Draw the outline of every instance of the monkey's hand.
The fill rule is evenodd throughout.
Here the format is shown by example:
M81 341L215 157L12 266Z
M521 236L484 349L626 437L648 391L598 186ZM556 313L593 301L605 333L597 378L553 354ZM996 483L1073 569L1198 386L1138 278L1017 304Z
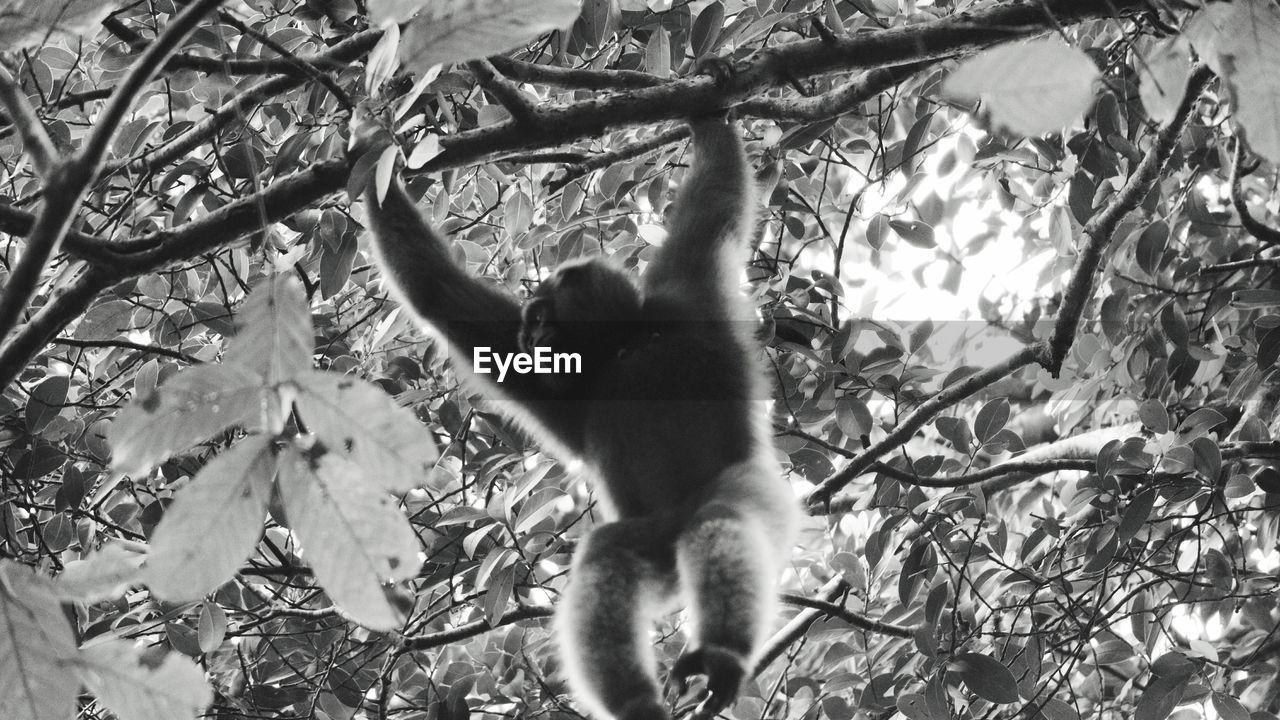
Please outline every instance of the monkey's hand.
M706 696L697 706L692 716L693 720L708 720L727 708L736 698L746 673L744 659L738 654L720 647L706 646L684 653L673 666L669 676L669 681L677 697L685 695L689 688L689 677L700 675L707 677Z

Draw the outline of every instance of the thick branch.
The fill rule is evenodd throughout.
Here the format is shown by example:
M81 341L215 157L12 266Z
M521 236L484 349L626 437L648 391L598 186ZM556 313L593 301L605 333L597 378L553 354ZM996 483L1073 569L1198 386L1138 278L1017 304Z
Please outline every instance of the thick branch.
M614 90L636 89L660 85L667 81L655 75L638 71L577 69L538 64L497 56L490 59L497 70L506 76L520 81L573 89Z
M752 98L738 105L735 109L740 115L770 119L811 122L830 119L845 113L897 85L921 71L933 66L937 61L931 60L893 67L871 70L852 81L814 97L806 98Z
M467 67L482 87L494 96L508 112L514 120L530 127L536 125L536 116L534 104L520 90L517 86L504 78L489 60L481 59L468 62Z
M0 347L0 390L12 383L30 359L54 338L66 325L86 311L97 294L125 279L156 270L171 262L187 259L214 250L293 214L343 187L348 176L345 158L316 165L277 181L260 193L241 198L206 215L176 228L152 233L128 244L142 249L113 265L95 265L62 292L56 295Z

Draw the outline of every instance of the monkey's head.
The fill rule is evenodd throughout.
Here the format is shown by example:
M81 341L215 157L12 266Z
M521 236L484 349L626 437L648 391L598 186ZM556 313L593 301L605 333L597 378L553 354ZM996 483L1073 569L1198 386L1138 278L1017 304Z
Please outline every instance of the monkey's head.
M635 322L640 319L642 300L638 287L624 272L600 258L576 261L563 265L541 283L523 310L520 337L520 349L530 353L534 347L548 347L557 352L576 352L597 357L607 353L611 355L622 349L635 331Z

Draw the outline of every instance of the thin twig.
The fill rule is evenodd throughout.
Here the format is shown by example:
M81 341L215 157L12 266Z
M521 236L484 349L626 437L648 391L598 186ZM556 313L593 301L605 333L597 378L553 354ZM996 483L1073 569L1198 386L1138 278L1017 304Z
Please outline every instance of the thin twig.
M249 26L227 10L220 10L219 15L222 20L276 53L290 66L297 69L304 75L324 87L346 108L350 109L356 107L356 102L328 75L302 59L264 34Z

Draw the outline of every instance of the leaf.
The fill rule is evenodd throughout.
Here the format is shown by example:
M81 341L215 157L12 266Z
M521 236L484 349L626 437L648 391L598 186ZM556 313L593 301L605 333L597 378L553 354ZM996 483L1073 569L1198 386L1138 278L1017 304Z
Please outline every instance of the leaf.
M137 651L131 643L114 640L83 649L79 671L85 684L98 700L122 720L195 720L213 699L212 689L205 680L203 671L193 661L174 652L169 653L158 667L143 665Z
M422 138L413 148L406 162L406 166L411 169L418 169L442 152L440 145L440 135L432 133Z
M227 352L227 361L254 371L270 386L294 380L310 370L312 363L313 341L310 311L302 286L294 275L281 273L260 283L247 298L236 322L238 330ZM281 428L269 428L273 433Z
M889 227L904 240L913 246L925 249L930 249L936 246L933 228L926 223L916 220L903 221L899 220L889 220Z
M118 597L127 586L139 583L141 579L139 569L145 558L142 554L126 549L118 543L112 542L106 544L83 559L69 562L55 581L55 588L61 598L91 603Z
M1139 417L1145 427L1157 434L1167 433L1170 429L1170 423L1168 413L1164 405L1156 399L1148 398L1141 403L1138 409Z
M645 49L645 69L650 73L662 78L668 78L671 73L671 59L670 37L668 31L663 27L658 27L652 31Z
M206 464L187 485L178 492L153 534L143 576L153 593L162 599L180 601L197 599L209 593L234 576L253 550L261 533L275 469L273 441L270 437L257 435L244 439Z
M1247 131L1250 147L1273 162L1280 161L1280 46L1274 41L1280 34L1280 9L1270 2L1235 2L1218 4L1208 4L1187 23L1186 36L1219 76L1229 81L1235 89L1236 119Z
M882 214L876 214L867 224L865 234L869 245L874 249L878 250L883 246L889 230L889 219Z
M1198 408L1189 415L1178 425L1177 432L1182 435L1193 437L1203 435L1213 428L1225 423L1227 418L1217 411L1211 408Z
M28 399L25 411L27 429L30 434L39 434L60 412L66 403L70 381L69 377L58 375L46 378L33 388Z
M1008 420L1010 410L1007 398L1001 397L987 402L979 411L974 423L974 431L980 442L985 443L995 436L998 432L1004 428Z
M439 457L436 446L423 425L409 410L398 405L379 388L356 378L335 373L310 372L298 387L297 405L304 421L324 444L348 454L361 468L364 474L387 490L405 491L422 485L430 465Z
M383 85L393 75L399 64L398 55L400 36L399 26L393 22L384 27L383 35L370 53L366 62L365 71L365 81L366 93L371 95Z
M503 222L504 227L510 237L517 238L528 230L532 222L533 210L532 201L526 193L516 188L504 205Z
M419 543L407 519L390 496L370 481L367 470L333 452L307 456L291 447L281 457L279 487L289 525L302 545L304 558L333 602L358 622L372 629L386 631L399 627L404 621L382 592L381 583L406 580L416 575L420 566Z
M374 176L376 197L380 205L386 199L395 171L395 164L400 151L398 145L392 144L382 150L376 163Z
M1186 90L1187 79L1191 71L1190 48L1185 37L1179 36L1162 41L1140 66L1142 72L1139 90L1140 97L1148 115L1158 123L1165 124L1174 117Z
M226 637L227 621L225 613L216 602L204 602L198 622L198 641L201 651L206 654L211 653L218 649Z
M1258 289L1234 290L1231 302L1232 307L1240 309L1254 309L1280 306L1280 290Z
M949 96L984 100L994 121L1022 135L1038 135L1070 125L1086 110L1094 95L1093 85L1100 73L1086 54L1054 38L1044 38L1025 43L1001 45L963 62L943 83L943 92Z
M714 0L698 13L693 25L690 42L695 57L701 57L712 52L723 26L725 16L724 5L718 0Z
M994 703L1004 704L1018 702L1018 692L1015 678L1007 667L992 657L977 653L962 653L951 658L949 668L958 673L967 687L979 697Z
M1243 705L1240 701L1233 697L1224 693L1214 692L1212 695L1212 704L1217 713L1220 720L1247 720L1251 717L1250 713Z
M973 438L967 421L961 418L946 416L939 416L934 423L941 436L949 442L957 451L967 455L972 449Z
M529 42L548 32L569 27L579 15L581 0L487 0L483 3L472 0L418 0L418 11L404 31L400 43L400 56L403 62L414 70L423 71L438 63L453 63L495 55ZM398 15L408 3L374 0L369 3L370 14L375 24L383 25L390 16L386 9L394 6ZM395 17L397 22L407 18Z
M108 438L112 451L112 467L119 474L134 476L145 473L154 465L218 432L237 426L252 426L258 418L267 393L260 378L245 368L226 363L188 368L155 391L133 399L116 417L108 429Z
M1167 223L1159 220L1147 225L1140 234L1135 251L1135 258L1140 268L1150 276L1158 275L1160 268L1160 263L1163 258L1169 238L1169 229Z
M1181 663L1169 662L1161 663L1169 656L1177 653L1170 653L1153 663L1153 676L1143 691L1137 702L1134 716L1135 720L1163 720L1168 717L1181 700L1190 678L1194 670L1194 666L1183 658ZM1156 673L1157 666L1164 670L1165 674Z
M9 560L0 560L0 716L9 720L59 720L75 717L78 684L66 671L77 654L72 630L49 581L32 573L30 569Z
M115 339L134 328L133 316L135 305L122 300L110 300L96 305L87 312L75 327L74 335L78 340L103 341Z
M44 44L54 38L92 34L98 30L102 20L110 13L121 7L125 3L108 0L9 0L0 5L0 42L7 50L17 50L21 48Z
M835 414L837 423L841 431L849 438L858 439L871 433L873 426L873 420L866 404L855 396L851 395L845 395L836 400Z

